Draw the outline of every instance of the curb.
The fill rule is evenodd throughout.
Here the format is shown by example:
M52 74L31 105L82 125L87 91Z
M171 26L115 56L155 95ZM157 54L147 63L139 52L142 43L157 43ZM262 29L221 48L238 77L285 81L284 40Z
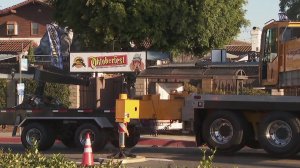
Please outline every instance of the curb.
M196 147L196 143L194 141L182 140L174 140L168 139L150 138L141 138L138 143L137 145L149 146L149 145L153 147Z
M0 137L0 143L12 144L16 143L20 143L21 142L21 138L19 137Z
M144 138L142 137L139 141L137 145L143 146L160 147L196 147L196 143L194 141L184 140L176 140L168 139L162 138L164 139L156 138ZM19 137L0 137L0 143L11 144L21 143L21 138ZM59 141L56 142L60 143Z

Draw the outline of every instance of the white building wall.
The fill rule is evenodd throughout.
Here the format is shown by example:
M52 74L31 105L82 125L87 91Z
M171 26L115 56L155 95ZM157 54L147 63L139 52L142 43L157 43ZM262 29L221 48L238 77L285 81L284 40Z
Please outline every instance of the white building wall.
M251 35L251 44L252 48L251 51L259 52L260 50L261 37L262 31L257 27L253 27L253 28L250 33Z

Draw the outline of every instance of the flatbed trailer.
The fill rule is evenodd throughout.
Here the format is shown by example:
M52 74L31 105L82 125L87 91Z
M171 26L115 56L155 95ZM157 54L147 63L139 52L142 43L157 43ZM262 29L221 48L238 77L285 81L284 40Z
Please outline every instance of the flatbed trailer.
M226 109L227 110L236 110L251 111L255 112L256 111L280 111L295 112L299 111L300 102L300 98L295 96L263 96L243 95L194 95L195 102L194 103L194 108L201 109L222 110Z
M67 84L87 85L88 81L87 79L80 79L76 77L65 74L60 71L50 71L36 68L35 71L34 79L39 82L34 95L26 95L26 96L22 103L12 108L0 109L0 125L4 126L13 126L12 136L15 136L18 128L21 128L21 140L24 147L29 148L37 141L40 150L46 150L52 147L56 139L59 140L66 146L70 148L83 148L85 142L86 134L90 133L91 140L93 149L96 151L103 149L106 144L110 142L116 147L118 147L118 126L115 122L115 113L111 110L87 108L73 108L75 109L67 108L54 98L44 95L45 82L53 82ZM128 147L132 147L136 145L140 137L140 133L137 127L138 122L130 123L128 131L132 134L126 137Z
M117 121L128 121L131 119L156 119L181 120L184 124L184 128L190 128L195 135L197 144L200 145L205 144L218 152L231 153L238 151L245 146L253 148L261 148L270 154L282 157L294 155L300 151L300 115L299 111L300 103L299 91L300 85L300 53L300 22L296 22L287 20L272 20L264 26L262 32L259 57L259 82L265 89L270 91L282 89L286 94L279 96L272 95L268 96L238 95L226 95L186 94L170 96L170 100L159 100L159 95L146 95L140 100L121 99L117 100L116 115Z
M212 148L216 148L221 152L230 153L235 152L245 146L256 148L262 148L273 155L280 156L286 156L296 154L299 150L299 136L300 130L299 113L300 99L296 96L263 96L241 95L193 95L194 113L193 117L194 125L194 132L196 136L196 141L198 145L206 144Z
M224 95L182 94L178 94L167 100L160 100L158 95L146 95L141 99L137 100L133 99L118 99L116 105L116 117L118 122L127 121L131 119L153 119L158 120L165 119L182 121L185 129L189 128L195 135L197 145L200 146L205 144L221 153L233 153L238 151L245 146L253 148L262 148L273 155L280 156L289 156L298 152L300 148L300 124L298 108L300 104L300 97L292 96L261 96L239 95Z
M6 126L6 125L13 126L12 136L16 136L17 129L21 127L21 139L23 146L27 148L33 145L35 140L39 142L39 150L45 150L50 149L56 140L59 140L66 146L70 148L83 148L85 143L86 133L90 133L93 150L98 151L104 148L107 143L110 142L116 147L118 147L118 126L115 122L115 113L109 110L95 109L67 109L63 108L59 109L51 108L30 108L26 109L15 107L17 108L0 109L0 124ZM137 144L140 134L136 127L137 122L129 124L129 130L132 135L127 137L127 143L128 147L132 147Z

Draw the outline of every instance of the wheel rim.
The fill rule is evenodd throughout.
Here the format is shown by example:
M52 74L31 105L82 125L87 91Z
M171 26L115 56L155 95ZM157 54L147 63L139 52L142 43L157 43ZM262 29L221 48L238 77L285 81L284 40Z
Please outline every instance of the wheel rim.
M92 145L95 139L95 134L93 130L89 129L85 129L81 131L80 134L80 138L79 136L80 140L79 138L81 144L84 146L86 141L86 136L88 132L89 134L90 138L91 142Z
M35 128L33 128L29 130L26 135L26 142L30 145L32 146L36 140L37 144L38 143L40 142L42 135L41 131Z
M292 138L292 130L288 123L285 122L280 120L278 120L271 122L268 126L266 131L266 135L267 139L273 146L280 147L284 147L289 144Z
M210 129L210 135L213 141L219 144L225 144L229 142L232 139L233 135L233 127L231 123L226 119L221 118L216 120L211 124Z

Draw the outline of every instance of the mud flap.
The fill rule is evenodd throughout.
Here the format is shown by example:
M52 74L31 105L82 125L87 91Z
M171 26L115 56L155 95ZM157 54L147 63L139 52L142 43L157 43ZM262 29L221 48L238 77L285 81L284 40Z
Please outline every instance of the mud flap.
M19 114L17 117L16 115L16 118L13 130L12 135L13 137L17 135L16 134L18 126L20 123L21 118Z

